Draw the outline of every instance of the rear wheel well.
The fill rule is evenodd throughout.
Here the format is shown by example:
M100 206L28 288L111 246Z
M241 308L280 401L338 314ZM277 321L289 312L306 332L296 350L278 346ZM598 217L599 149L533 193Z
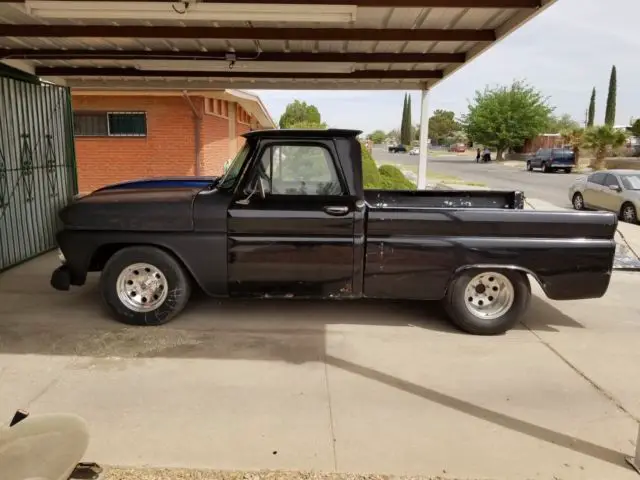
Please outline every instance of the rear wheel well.
M124 248L131 247L145 247L145 246L157 248L172 256L180 265L187 275L193 286L199 285L189 268L185 264L181 258L170 249L163 246L149 243L112 243L101 245L93 254L89 266L89 271L94 272L101 272L106 264L113 255Z

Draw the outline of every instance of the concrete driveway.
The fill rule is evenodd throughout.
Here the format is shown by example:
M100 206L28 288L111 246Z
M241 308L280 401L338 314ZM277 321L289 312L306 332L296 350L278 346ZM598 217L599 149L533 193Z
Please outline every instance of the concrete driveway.
M8 418L15 408L28 408L34 413L69 411L83 415L91 425L93 437L87 458L112 465L208 468L237 470L272 469L439 475L445 478L635 479L638 475L626 466L623 456L633 453L640 414L640 308L636 302L639 274L616 273L608 296L598 300L558 303L535 298L523 324L505 336L485 338L460 334L448 325L437 305L403 302L220 302L196 297L184 315L164 328L130 328L111 321L101 311L95 278L86 288L69 293L56 292L48 286L49 273L56 263L55 255L47 255L0 275L0 414Z

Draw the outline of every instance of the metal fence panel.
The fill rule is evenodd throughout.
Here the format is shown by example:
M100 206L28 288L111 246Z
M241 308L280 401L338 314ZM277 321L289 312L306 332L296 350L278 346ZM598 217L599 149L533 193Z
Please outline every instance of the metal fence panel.
M55 247L55 234L59 226L58 211L71 200L77 189L70 96L68 88L46 84L38 84L0 77L0 271L20 263Z

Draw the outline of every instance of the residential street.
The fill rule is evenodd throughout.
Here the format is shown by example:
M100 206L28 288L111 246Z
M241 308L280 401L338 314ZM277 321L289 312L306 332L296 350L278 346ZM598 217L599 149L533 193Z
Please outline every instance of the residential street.
M543 174L537 171L532 173L526 171L523 164L522 168L508 166L501 164L477 164L472 156L460 156L443 153L445 154L436 154L429 158L427 167L428 175L439 176L452 176L464 180L483 183L492 188L509 190L518 189L524 191L527 197L541 199L562 207L570 207L567 193L570 185L576 178L578 174L557 173L553 174ZM379 164L390 163L416 171L419 157L406 154L389 154L382 148L374 148L373 156Z

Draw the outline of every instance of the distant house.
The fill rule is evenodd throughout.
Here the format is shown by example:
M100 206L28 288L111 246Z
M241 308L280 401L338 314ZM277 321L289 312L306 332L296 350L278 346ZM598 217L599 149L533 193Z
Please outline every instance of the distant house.
M526 153L524 154L534 153L542 148L561 148L563 145L563 141L562 137L559 133L553 134L542 134L532 139L527 139L522 147L516 149L516 153Z

